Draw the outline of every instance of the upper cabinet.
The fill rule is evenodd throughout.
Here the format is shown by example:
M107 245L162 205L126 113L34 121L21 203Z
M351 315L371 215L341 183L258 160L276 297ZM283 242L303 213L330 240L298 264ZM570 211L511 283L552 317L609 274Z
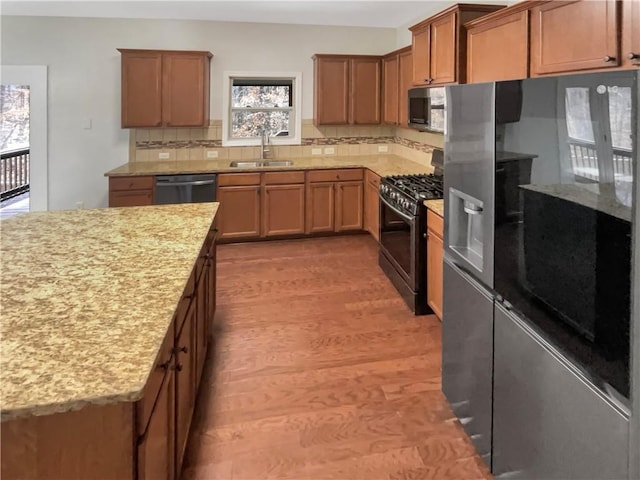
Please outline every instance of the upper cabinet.
M616 67L620 65L618 35L619 2L615 0L600 0L596 1L577 0L573 1L548 1L531 8L531 76ZM633 4L633 0L626 0Z
M476 5L458 4L410 28L412 33L413 75L413 85L438 85L452 83L464 83L466 79L466 33L463 26L464 23L505 7L497 5Z
M383 71L383 122L392 125L406 125L407 121L407 94L408 88L412 85L411 60L411 45L402 49L389 53L382 59Z
M503 9L465 24L467 31L467 83L518 79L527 78L529 74L529 12L527 4L521 3L514 7Z
M640 2L636 0L625 0L622 5L622 15L623 19L622 26L622 58L623 66L628 67L636 67L640 66Z
M190 127L209 126L209 116L210 60L213 54L202 51L164 51L117 49L121 52L122 94L122 128L149 127Z
M314 64L314 125L342 125L349 124L358 125L379 124L381 120L381 58L376 56L327 55L319 54L313 56Z

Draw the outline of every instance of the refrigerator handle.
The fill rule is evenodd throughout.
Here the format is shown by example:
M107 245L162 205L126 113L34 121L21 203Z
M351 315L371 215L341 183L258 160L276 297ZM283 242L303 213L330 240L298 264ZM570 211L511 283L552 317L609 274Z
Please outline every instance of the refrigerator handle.
M445 263L466 280L482 293L485 297L493 301L495 297L492 289L487 286L483 284L473 275L467 270L463 267L457 263L450 257L448 253L445 253L443 260L444 264Z

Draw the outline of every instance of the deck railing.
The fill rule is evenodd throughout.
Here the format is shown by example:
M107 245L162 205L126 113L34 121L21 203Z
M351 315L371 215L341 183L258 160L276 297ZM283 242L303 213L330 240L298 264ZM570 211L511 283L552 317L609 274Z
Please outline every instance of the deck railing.
M0 171L0 200L4 200L13 197L29 190L29 177L30 152L29 148L1 152Z

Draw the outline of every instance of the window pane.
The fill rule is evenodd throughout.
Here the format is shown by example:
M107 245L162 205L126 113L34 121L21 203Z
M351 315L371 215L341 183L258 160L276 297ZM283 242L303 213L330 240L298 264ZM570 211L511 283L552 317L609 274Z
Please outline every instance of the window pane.
M609 110L611 130L612 142L613 147L619 149L632 150L631 123L632 116L631 87L608 87L609 103Z
M566 120L569 137L586 142L595 143L590 107L589 94L589 88L576 87L566 89L565 103L566 109Z
M291 86L267 86L263 85L243 86L234 85L232 88L232 108L279 108L291 106Z
M290 130L290 111L232 111L232 130L231 134L233 138L258 137L262 135L264 129L269 136L286 136Z
M28 85L1 85L0 92L1 114L1 131L0 150L5 151L29 147L29 103L30 93Z

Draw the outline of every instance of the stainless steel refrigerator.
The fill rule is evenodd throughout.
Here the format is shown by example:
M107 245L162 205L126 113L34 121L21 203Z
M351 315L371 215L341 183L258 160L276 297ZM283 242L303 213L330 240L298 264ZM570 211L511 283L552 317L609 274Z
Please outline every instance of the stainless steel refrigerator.
M634 194L637 165L637 72L609 72L446 87L445 175L444 290L442 340L443 353L442 390L479 453L495 475L513 478L629 478L629 428L634 393L630 385L631 294Z

